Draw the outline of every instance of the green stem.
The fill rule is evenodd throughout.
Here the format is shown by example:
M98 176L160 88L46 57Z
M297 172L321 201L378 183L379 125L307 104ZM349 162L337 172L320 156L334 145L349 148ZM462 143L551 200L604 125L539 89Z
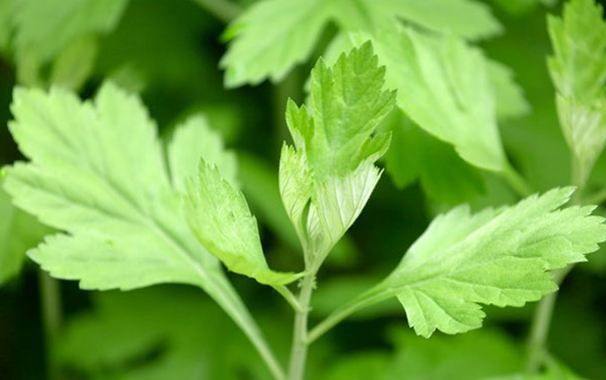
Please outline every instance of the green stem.
M46 357L47 375L49 379L57 379L58 377L54 359L52 356L53 348L59 335L62 321L62 306L60 291L60 285L58 281L42 270L38 270L38 274L40 297L42 318L43 328L45 339Z
M315 271L304 277L299 298L299 304L303 309L296 313L294 325L293 340L291 351L288 380L303 380L305 371L305 367L308 347L307 338L308 317L310 306L311 297L315 283Z
M198 4L220 20L226 23L230 22L238 16L242 12L239 6L227 0L193 0Z
M507 165L501 173L501 175L503 178L509 185L519 196L524 197L530 196L532 192L531 188L525 180L511 165Z
M311 344L339 323L358 310L365 307L376 303L391 297L391 295L385 292L381 292L374 290L372 290L364 294L353 301L341 307L332 313L325 319L313 328L309 333L307 337L307 344Z
M297 299L293 294L286 286L282 285L274 287L274 288L292 307L297 313L305 311L304 310L304 308L302 308Z
M528 345L527 372L532 373L538 372L546 357L546 352L545 348L557 297L557 291L546 296L540 301L534 314L530 330ZM573 264L567 267L554 272L554 282L560 285L567 275L573 269Z

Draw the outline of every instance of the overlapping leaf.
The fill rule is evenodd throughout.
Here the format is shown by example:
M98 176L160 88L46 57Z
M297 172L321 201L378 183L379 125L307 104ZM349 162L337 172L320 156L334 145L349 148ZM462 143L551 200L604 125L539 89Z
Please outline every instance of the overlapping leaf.
M305 251L320 256L320 261L353 223L360 214L380 176L379 170L374 166L374 162L383 155L389 146L390 134L372 135L379 123L391 110L395 101L395 93L382 90L385 69L378 66L371 44L369 43L342 56L332 68L327 67L321 59L312 72L312 85L310 101L311 115L305 106L299 107L290 101L287 108L287 121L296 149L284 145L280 165L280 186L283 202L304 246Z
M199 166L199 173L196 180L190 179L187 183L187 195L185 205L185 215L190 227L200 241L212 254L218 258L232 271L251 277L264 284L276 286L287 284L301 277L293 273L282 273L271 270L266 262L261 245L257 222L251 214L243 194L235 189L225 180L221 176L217 168L209 165L202 160Z
M83 289L132 289L164 282L186 283L199 286L215 299L258 346L264 345L261 335L238 296L225 276L218 262L198 241L189 229L181 212L182 206L176 189L172 186L155 128L140 100L123 92L112 84L105 84L93 102L82 102L73 94L56 88L47 93L38 90L16 89L12 109L15 119L9 127L23 154L30 159L30 163L18 163L8 169L5 187L17 206L33 214L46 224L67 233L50 237L28 255L57 278L79 280ZM176 175L190 172L192 164L177 160L170 164ZM192 143L188 145L171 149L192 149Z
M501 30L500 24L490 13L486 6L469 0L434 0L430 2L423 0L400 1L396 0L266 0L252 6L228 28L225 35L230 39L234 39L221 63L222 67L226 69L225 82L230 87L239 86L247 83L256 84L268 78L274 81L279 81L290 71L295 64L303 62L309 58L323 31L330 22L335 22L342 30L369 31L380 25L397 20L403 20L433 31L443 32L448 31L469 38L479 38L493 35Z

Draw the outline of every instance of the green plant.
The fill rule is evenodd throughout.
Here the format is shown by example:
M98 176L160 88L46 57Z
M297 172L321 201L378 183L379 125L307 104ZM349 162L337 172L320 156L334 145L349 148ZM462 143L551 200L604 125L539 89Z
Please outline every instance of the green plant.
M48 36L34 22L46 8L33 0L26 6L10 1L0 4L15 14L11 33L0 34L0 48L12 51L19 83L13 92L9 130L25 160L4 167L0 208L4 217L0 223L0 282L17 275L27 255L54 278L78 281L81 290L132 290L167 283L195 286L203 290L245 334L245 343L208 301L200 302L189 288L94 296L100 313L82 316L62 328L56 282L41 276L49 344L49 378L70 378L69 365L91 378L161 379L166 378L271 378L282 380L366 378L379 380L433 378L523 380L580 379L547 349L547 341L558 287L574 266L606 240L606 226L597 207L606 197L602 184L592 174L606 142L604 87L606 79L606 26L601 7L592 0L570 0L561 17L550 16L548 26L553 52L547 63L556 92L557 115L571 159L571 180L545 186L519 173L517 162L528 158L508 150L498 126L533 112L509 67L488 57L474 42L503 30L485 5L465 0L433 2L439 13L422 1L268 0L251 5L223 34L231 42L221 62L227 87L285 80L295 65L310 58L330 20L338 26L307 81L305 105L288 98L284 112L291 143L282 141L277 175L253 158L225 149L224 139L201 112L190 112L167 134L162 136L137 92L162 70L120 65L90 100L76 94L93 71L99 35L111 32L128 2L101 3L91 0L80 8L67 6L62 14L66 26L46 49L32 49ZM346 235L364 210L383 174L381 163L399 188L418 181L434 205L431 222L412 243L398 263L351 282L321 278L326 267L354 252ZM415 334L430 340L418 341L400 327L389 331L393 352L378 350L351 355L337 354L334 366L313 357L313 350L333 352L321 338L345 319L366 313L370 319L384 316L386 311L404 315ZM480 328L488 315L500 313L492 307L519 307L540 300L532 316L526 353L499 332L473 333L460 338L436 336L438 331L452 336ZM270 289L265 295L281 295L294 318L291 340L279 337L288 327L287 315L251 311L265 297L249 298L252 286L235 275L243 275ZM289 259L281 263L269 253L252 208L286 243ZM234 4L198 2L225 20L240 11ZM472 205L452 206L484 193L490 194ZM314 297L328 300L315 318ZM143 356L145 366L128 367ZM379 219L392 223L394 218L383 213ZM482 352L487 364L474 360Z

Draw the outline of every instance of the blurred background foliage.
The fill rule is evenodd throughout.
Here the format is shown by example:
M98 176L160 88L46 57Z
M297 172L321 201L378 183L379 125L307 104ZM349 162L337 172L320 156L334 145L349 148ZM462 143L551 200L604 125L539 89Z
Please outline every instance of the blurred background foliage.
M226 89L219 63L226 50L224 30L227 22L255 0L234 1L229 8L218 6L222 0L0 0L0 121L5 126L10 118L11 91L15 85L40 86L60 85L79 91L84 98L91 97L102 82L109 79L141 96L166 137L175 124L192 114L203 112L211 125L238 154L239 182L261 224L264 249L273 268L291 268L300 262L300 246L281 204L277 183L277 166L280 147L287 134L283 116L286 98L304 101L304 84L312 65L338 30L333 24L324 31L310 58L276 82ZM24 257L25 250L36 245L49 230L11 205L7 195L0 191L0 336L0 379L43 379L50 368L64 379L266 379L269 375L245 338L219 308L197 289L168 285L127 292L82 292L71 282L60 283L64 317L58 335L50 348L45 346L38 285L42 278ZM338 245L319 278L320 285L313 300L313 318L325 317L335 306L365 290L390 270L435 214L460 203L470 203L474 209L512 202L517 198L500 178L465 163L450 146L429 135L396 112L383 127L394 132L392 147L383 162L387 170L366 209L343 242ZM393 300L360 312L315 344L310 358L308 378L332 380L495 379L523 368L525 334L535 303L521 308L489 308L486 328L455 337L438 334L429 340L416 337L406 326L403 309ZM561 5L555 0L495 0L486 2L503 27L503 32L477 43L491 59L507 65L512 71L495 73L497 84L502 75L512 75L521 88L501 94L506 100L499 104L500 130L508 156L535 189L541 191L570 182L569 153L559 127L554 102L554 90L547 71L546 57L551 51L546 25L546 13L560 13ZM566 279L557 304L549 344L556 359L582 377L606 380L606 252L597 252ZM291 312L272 292L242 277L231 276L281 358L286 359L291 331ZM9 164L21 157L6 127L0 128L0 165ZM606 157L601 156L587 187L594 190L606 186ZM554 364L554 379L567 379L562 364Z

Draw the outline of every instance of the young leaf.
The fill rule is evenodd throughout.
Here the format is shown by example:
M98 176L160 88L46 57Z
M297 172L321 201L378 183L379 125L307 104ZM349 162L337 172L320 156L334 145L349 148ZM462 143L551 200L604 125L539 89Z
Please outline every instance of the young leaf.
M297 149L285 146L282 151L280 166L280 190L286 210L300 237L306 252L320 257L319 263L357 218L367 201L380 176L380 171L373 165L387 150L390 140L390 134L371 135L385 116L391 111L395 101L395 93L382 90L385 69L378 66L371 44L367 43L361 47L341 56L333 68L328 68L321 59L312 72L312 87L310 101L312 115L305 106L298 108L291 100L287 107L287 123Z
M181 203L176 189L172 188L153 122L138 98L130 96L111 84L105 84L93 101L82 102L72 93L56 88L47 93L33 89L16 88L12 108L15 120L8 126L21 151L32 162L16 164L8 169L5 188L17 206L37 217L45 224L66 232L47 238L45 242L29 253L30 257L57 278L79 280L83 289L132 289L165 282L185 283L199 286L207 292L245 332L262 353L268 363L275 363L268 351L260 332L237 294L227 279L218 262L198 241L187 225L181 213Z
M185 182L186 178L196 176L200 157L203 157L206 162L217 166L221 174L230 184L237 184L237 163L235 153L225 150L223 141L220 135L212 130L209 126L205 117L201 115L197 115L189 118L183 124L178 126L175 131L168 148L168 155L173 187L181 192L185 192Z
M515 206L498 209L487 209L472 215L467 206L461 206L435 218L423 235L412 245L398 266L383 282L331 316L309 334L312 341L333 325L358 309L395 296L404 307L410 325L419 336L430 337L436 329L449 334L461 333L480 327L485 315L480 304L519 307L530 301L535 301L557 289L549 270L562 268L572 263L585 261L585 255L598 249L598 243L606 241L606 226L603 218L590 215L595 206L576 206L560 209L573 192L572 187L552 190L540 196L534 195L521 201Z
M377 26L397 20L404 20L421 27L440 32L448 31L467 38L480 38L493 35L501 30L500 24L490 13L486 6L469 0L434 0L429 4L423 0L398 1L392 0L266 0L252 6L226 30L225 36L233 40L221 62L221 66L226 69L225 82L228 87L236 87L245 84L257 84L268 78L273 81L279 81L297 64L303 62L309 58L324 29L331 21L336 22L340 29L358 31L371 31Z
M604 94L604 86L606 82L606 23L603 19L603 8L592 0L573 0L565 5L563 18L548 17L549 31L555 54L548 61L551 76L557 91L558 116L567 142L580 166L577 181L581 184L586 181L596 160L601 153L606 142L606 98Z
M296 280L300 276L296 274L276 272L269 269L263 253L256 219L251 214L243 194L235 189L225 180L221 176L216 166L211 166L201 160L197 180L189 179L186 185L187 191L185 206L185 215L190 227L198 239L212 254L218 258L232 271L255 279L260 283L273 286L284 285Z

